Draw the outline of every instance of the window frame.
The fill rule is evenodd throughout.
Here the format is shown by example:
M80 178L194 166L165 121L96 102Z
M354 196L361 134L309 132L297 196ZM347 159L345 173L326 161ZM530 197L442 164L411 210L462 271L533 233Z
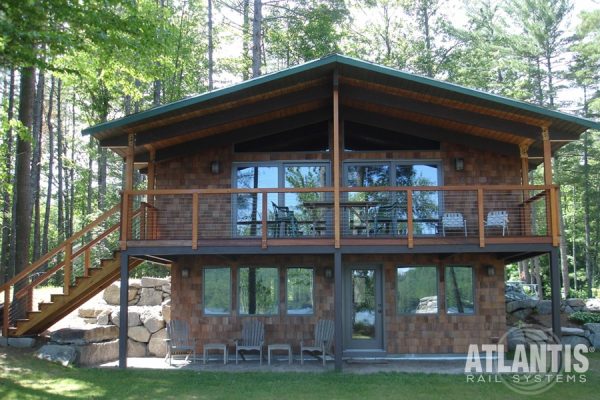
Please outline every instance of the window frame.
M203 268L202 277L202 312L204 316L211 317L217 317L228 316L232 315L233 307L234 307L233 300L233 296L232 283L233 285L232 267L228 266L208 266ZM207 283L206 274L207 270L216 270L218 269L227 269L229 273L229 286L228 284L229 292L229 312L225 313L206 313L206 308L207 304L206 297L206 281Z
M315 271L315 267L295 266L285 267L285 315L288 316L307 317L315 315L315 278L316 276ZM312 288L311 292L312 312L310 313L297 314L289 313L288 302L288 291L289 287L288 280L288 273L290 269L311 269L311 284Z
M395 270L395 297L396 305L395 309L398 316L417 316L421 315L426 316L440 316L440 269L438 265L426 264L420 264L418 265L396 265ZM435 282L435 290L437 301L437 312L419 313L407 313L399 312L398 305L399 307L398 296L399 291L398 282L398 268L434 268L436 273Z
M478 314L478 304L476 294L477 294L476 289L477 282L476 279L476 270L475 266L468 264L454 264L450 265L444 265L444 300L445 314L448 316L474 316ZM447 290L448 286L448 282L446 278L446 273L447 269L453 267L457 267L470 268L471 270L472 287L471 292L473 300L473 313L461 313L457 312L455 313L451 313L448 311Z
M239 266L237 269L237 315L240 317L275 316L280 315L281 295L280 268L277 266ZM276 295L275 293L276 307L275 305L276 312L271 314L257 313L253 314L241 312L241 271L243 268L268 269L275 269L277 273L275 281L276 283Z

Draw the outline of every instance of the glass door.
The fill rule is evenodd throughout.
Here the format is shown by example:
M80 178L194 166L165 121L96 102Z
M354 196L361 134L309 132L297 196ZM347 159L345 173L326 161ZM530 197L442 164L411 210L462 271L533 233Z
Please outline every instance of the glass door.
M383 307L382 286L381 267L366 266L348 268L345 272L345 315L344 328L345 350L360 350L383 349Z

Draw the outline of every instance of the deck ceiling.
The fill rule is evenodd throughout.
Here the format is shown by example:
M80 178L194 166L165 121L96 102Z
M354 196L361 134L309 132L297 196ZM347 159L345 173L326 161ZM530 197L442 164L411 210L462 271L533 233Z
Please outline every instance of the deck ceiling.
M600 124L584 119L450 84L398 71L338 55L332 56L226 88L136 114L84 130L84 134L92 134L101 144L125 157L128 133L136 133L136 163L147 162L149 151L154 150L158 161L193 152L197 149L256 139L320 122L331 120L334 75L338 78L340 98L340 114L343 119L392 131L435 140L463 144L480 149L518 156L520 145L528 146L532 165L540 164L542 152L541 127L548 126L553 151L578 138L580 134L589 128L600 129Z

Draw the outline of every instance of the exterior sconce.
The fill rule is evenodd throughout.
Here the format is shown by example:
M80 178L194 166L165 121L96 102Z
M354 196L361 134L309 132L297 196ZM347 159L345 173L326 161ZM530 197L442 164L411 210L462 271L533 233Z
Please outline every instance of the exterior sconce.
M324 273L325 278L328 279L332 279L333 277L333 269L331 268L325 268Z
M185 268L181 269L181 277L184 278L189 278L190 274L190 272L189 268Z
M216 160L210 162L210 169L212 174L219 174L221 169L220 166L220 162Z
M455 166L455 170L458 171L463 171L464 169L464 159L462 158L455 158L454 160Z
M493 277L491 276L495 276L495 270L494 266L490 265L486 265L485 267L487 275L488 276Z

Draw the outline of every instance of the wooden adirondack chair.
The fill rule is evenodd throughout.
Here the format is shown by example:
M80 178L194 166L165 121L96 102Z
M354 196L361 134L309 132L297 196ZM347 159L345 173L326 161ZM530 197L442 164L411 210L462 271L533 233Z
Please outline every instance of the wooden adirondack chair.
M169 365L172 365L172 359L175 355L182 354L186 354L185 362L189 359L190 353L193 357L192 362L196 360L196 342L195 338L191 338L189 332L189 326L186 321L178 320L172 320L167 325L167 330L168 338L165 340L167 348L167 353L165 359L169 358Z
M301 364L303 364L303 359L304 351L316 357L319 353L322 357L322 361L324 366L326 365L326 355L331 353L331 349L333 344L334 334L334 320L319 320L316 325L314 339L312 345L305 345L304 341L300 342L301 349L300 354L301 360Z
M242 334L242 338L234 340L236 347L236 363L237 365L239 360L238 356L240 355L245 362L244 354L245 352L254 351L258 351L260 358L260 365L262 365L264 340L264 325L261 321L255 320L248 320L243 323Z

